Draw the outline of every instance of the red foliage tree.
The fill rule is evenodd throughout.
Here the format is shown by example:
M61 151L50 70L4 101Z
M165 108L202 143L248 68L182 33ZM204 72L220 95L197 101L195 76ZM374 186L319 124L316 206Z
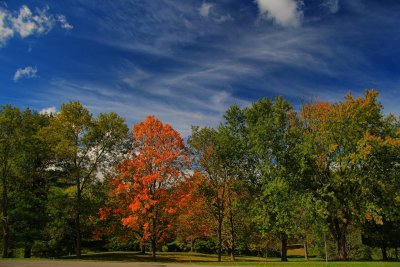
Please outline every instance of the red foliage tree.
M109 215L120 217L123 225L140 234L142 243L149 241L151 242L153 260L156 260L156 248L171 232L178 212L185 204L188 198L188 194L181 185L187 179L190 160L181 135L168 124L164 124L153 116L149 116L143 121L133 126L133 141L132 150L129 157L118 166L118 173L113 179L112 192L121 205L113 205L112 210L106 208L99 211L100 217L104 219Z

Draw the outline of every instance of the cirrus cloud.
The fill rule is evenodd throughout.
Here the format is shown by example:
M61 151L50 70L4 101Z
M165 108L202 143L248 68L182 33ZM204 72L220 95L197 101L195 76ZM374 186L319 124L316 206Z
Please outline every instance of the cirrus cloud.
M25 38L32 35L39 35L46 34L51 31L56 23L59 23L62 28L68 30L72 29L73 27L66 19L65 15L55 15L49 14L49 7L47 6L42 9L36 8L33 12L27 5L22 5L18 11L11 11L0 7L0 47L5 45L9 39L15 36L18 36L22 38Z
M255 0L256 3L259 9L260 14L263 16L265 15L267 19L274 21L277 24L286 27L296 27L300 26L303 17L303 13L300 8L302 2L294 0Z
M19 68L15 73L13 78L14 82L16 82L23 78L33 78L37 77L37 68L35 67L28 66L24 68Z

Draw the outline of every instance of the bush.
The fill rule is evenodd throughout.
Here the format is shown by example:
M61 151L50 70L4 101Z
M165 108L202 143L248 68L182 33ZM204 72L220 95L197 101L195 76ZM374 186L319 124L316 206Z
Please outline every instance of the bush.
M200 239L197 239L195 243L194 248L195 252L203 253L212 254L217 252L217 245L214 239L204 238Z

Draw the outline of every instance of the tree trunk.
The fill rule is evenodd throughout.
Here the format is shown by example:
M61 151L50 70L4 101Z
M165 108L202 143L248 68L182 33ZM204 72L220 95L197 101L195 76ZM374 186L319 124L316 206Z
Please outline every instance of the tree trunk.
M281 261L288 261L287 256L287 238L286 234L282 234L281 237Z
M191 245L191 247L190 252L193 253L194 251L194 246L195 238L192 237L190 241Z
M347 252L346 240L347 224L340 224L339 220L335 218L331 221L330 227L331 233L332 233L336 241L337 246L336 247L336 258L340 260L347 260L348 255Z
M222 221L220 218L218 221L218 262L221 262L222 258Z
M386 261L388 260L387 251L386 247L381 247L382 257L383 260Z
M141 254L144 255L146 254L146 248L144 243L141 243L140 248L141 246Z
M2 222L3 234L3 248L2 257L4 258L8 258L9 256L9 233L8 222L8 218L4 215L5 213L3 210L3 218Z
M341 260L347 260L348 254L347 255L346 238L346 234L344 229L343 228L340 232L339 238L337 240L337 258Z
M9 235L8 214L8 191L6 175L7 171L7 166L5 165L3 167L2 173L3 171L2 178L2 185L3 189L2 196L2 218L3 244L3 248L2 257L4 258L8 258L9 256ZM2 164L7 164L8 163L4 163Z
M395 247L395 258L398 262L399 258L398 253L398 249L399 248Z
M26 244L24 250L24 258L31 258L32 244Z
M231 248L230 251L230 258L232 262L236 262L235 261L234 249Z
M76 215L75 219L76 235L76 258L79 259L81 258L81 227L80 222L81 202L81 193L80 182L78 182L77 185L77 190ZM80 181L79 179L78 177L78 181Z
M151 241L152 251L152 260L155 261L156 261L156 244L157 246L156 241L154 237Z
M306 238L305 240L304 247L304 251L305 261L308 261L308 243Z
M234 263L235 259L234 253L235 247L235 236L234 221L232 207L232 205L231 205L229 214L230 216L230 233L231 237L230 252L230 258Z

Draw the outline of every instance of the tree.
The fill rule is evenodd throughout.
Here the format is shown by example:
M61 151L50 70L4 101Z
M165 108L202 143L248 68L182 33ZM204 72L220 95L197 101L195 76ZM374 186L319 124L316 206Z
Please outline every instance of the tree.
M246 118L249 130L249 136L253 151L257 156L258 161L256 165L261 182L261 192L259 192L259 203L256 204L256 212L259 213L257 217L265 231L272 233L281 239L282 244L281 249L281 261L287 261L287 244L288 236L294 233L294 229L296 225L293 218L296 213L294 202L296 197L299 198L297 181L299 174L299 168L296 157L297 153L297 145L300 140L297 127L298 123L297 117L290 104L281 97L277 97L274 102L267 99L261 99L245 110Z
M205 127L201 129L197 127L192 127L192 134L189 138L188 142L195 156L196 161L200 168L201 175L204 179L204 182L199 190L207 204L207 208L213 218L217 223L218 255L218 260L220 263L222 256L222 251L223 241L222 230L224 219L226 215L227 190L229 179L229 177L220 153L218 139L218 132L214 129Z
M51 155L49 147L44 144L38 135L39 130L49 123L49 117L27 109L21 113L21 120L18 129L18 150L14 152L14 160L15 178L12 188L13 198L13 202L10 208L10 221L12 225L14 241L19 243L24 249L24 257L29 258L31 255L31 250L35 241L39 241L43 239L42 232L47 222L47 215L46 208L48 192L50 185L50 178L51 170L48 170Z
M153 116L149 116L143 121L133 126L133 140L132 149L128 158L118 165L118 174L114 177L113 186L113 191L123 203L119 208L102 210L100 213L111 212L122 217L122 224L140 234L142 243L150 239L153 260L156 260L156 251L158 244L167 238L172 229L178 210L186 203L187 192L178 186L187 179L190 160L182 138L169 124L164 124Z
M366 163L359 148L362 141L366 135L378 137L383 133L382 107L377 101L378 94L373 89L365 92L365 96L356 99L350 93L346 96L344 101L331 104L324 102L304 105L301 112L302 116L303 133L305 133L301 162L303 167L303 182L313 194L315 200L324 203L325 208L323 216L332 235L336 241L338 259L347 259L346 238L347 230L350 225L358 226L368 215L372 221L380 222L382 218L379 206L377 206L371 192L375 192L373 186L377 182L376 177L365 171Z
M10 240L9 217L9 188L12 181L13 171L13 158L18 148L18 129L21 122L21 115L19 109L8 105L0 107L0 153L1 175L1 185L2 197L1 201L2 223L3 250L2 255L3 259L9 257L9 244Z
M181 244L185 244L189 243L191 252L194 252L194 247L196 239L203 238L212 237L212 230L210 226L210 220L214 220L210 217L208 211L204 207L208 204L201 194L201 188L204 182L204 179L200 173L196 171L184 186L188 189L188 196L187 203L184 209L180 213L177 219L176 224L176 240Z
M128 129L124 122L124 120L115 113L104 114L100 113L98 117L94 118L85 107L78 102L70 102L61 106L61 111L50 120L50 124L41 131L42 138L47 141L52 148L55 155L54 167L60 169L64 172L66 184L75 187L75 197L74 201L76 252L77 258L81 258L81 251L82 229L81 229L83 206L83 193L86 188L89 187L101 170L108 166L110 166L120 159L124 152L128 135Z
M373 178L369 181L374 198L369 201L369 208L365 214L365 220L362 226L363 233L362 238L363 243L369 246L381 248L383 260L388 260L387 249L400 247L400 185L398 182L398 177L400 173L400 168L399 164L400 158L400 121L391 114L384 119L381 136L372 135L368 131L358 143L358 158L364 162L363 171ZM378 216L378 220L373 219Z

